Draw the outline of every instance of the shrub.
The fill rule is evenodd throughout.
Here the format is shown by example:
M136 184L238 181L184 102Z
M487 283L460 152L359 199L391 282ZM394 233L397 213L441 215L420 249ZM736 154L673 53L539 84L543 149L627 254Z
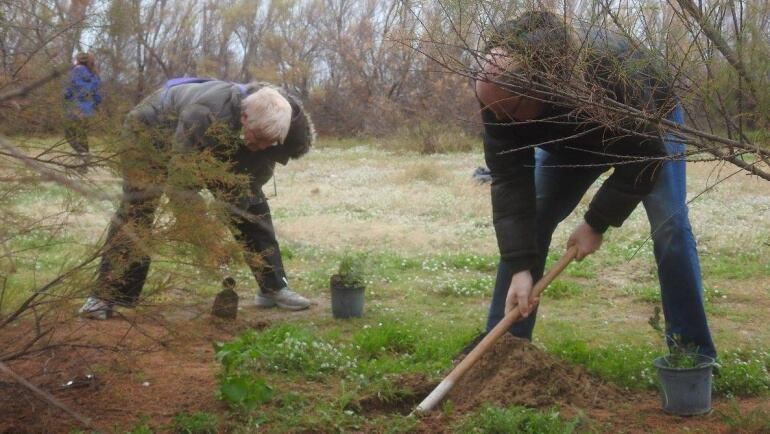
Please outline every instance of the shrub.
M366 283L366 276L365 272L366 264L366 257L362 255L357 255L349 254L344 256L340 261L336 276L340 284L349 287L363 287Z

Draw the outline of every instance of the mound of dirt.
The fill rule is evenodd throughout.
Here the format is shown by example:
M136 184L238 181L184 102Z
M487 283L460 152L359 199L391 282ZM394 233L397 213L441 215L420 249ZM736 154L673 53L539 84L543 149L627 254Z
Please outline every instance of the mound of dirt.
M506 334L468 371L464 377L453 389L447 398L453 401L458 410L467 411L485 403L502 406L521 405L529 407L548 407L557 404L562 407L575 408L606 408L626 400L626 395L622 390L591 375L581 367L571 365L555 356L542 351L527 341Z

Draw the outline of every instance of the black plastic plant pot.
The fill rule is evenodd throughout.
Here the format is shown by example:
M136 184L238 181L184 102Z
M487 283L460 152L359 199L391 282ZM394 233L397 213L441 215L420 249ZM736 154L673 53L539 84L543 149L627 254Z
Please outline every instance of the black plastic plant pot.
M673 367L670 362L669 356L658 357L653 364L657 370L663 409L666 413L681 416L692 416L705 414L711 411L712 376L715 359L704 355L692 354L694 360L693 367L685 368Z
M332 275L330 281L332 312L334 317L340 319L344 319L356 317L361 317L363 314L365 285L351 285L343 282L339 275Z

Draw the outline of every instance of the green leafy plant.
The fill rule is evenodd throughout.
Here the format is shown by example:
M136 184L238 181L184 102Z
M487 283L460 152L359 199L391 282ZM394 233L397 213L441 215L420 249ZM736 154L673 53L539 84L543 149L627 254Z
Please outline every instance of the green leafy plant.
M362 255L356 255L348 254L341 258L337 272L334 277L339 284L348 287L364 287L366 284L366 275L365 271L366 265L366 257Z
M730 396L748 396L767 395L770 391L770 354L766 351L734 349L720 352L719 375L714 378L714 387L716 392Z
M249 413L253 411L261 405L269 401L273 395L273 389L266 383L264 379L248 375L225 375L220 381L219 393L220 399L232 408Z
M666 340L669 344L669 354L665 356L665 360L669 367L677 369L688 369L697 367L702 361L697 351L697 346L692 343L684 344L681 335L675 333L671 334L666 333L665 329L661 325L661 307L655 306L653 315L648 320L648 324Z
M353 353L346 345L334 343L316 336L313 330L293 324L283 324L259 333L251 331L247 332L230 342L215 345L216 358L222 363L226 375L249 375L259 371L270 373L276 372L300 376L310 379L321 378L328 373L349 371L355 368L357 362Z

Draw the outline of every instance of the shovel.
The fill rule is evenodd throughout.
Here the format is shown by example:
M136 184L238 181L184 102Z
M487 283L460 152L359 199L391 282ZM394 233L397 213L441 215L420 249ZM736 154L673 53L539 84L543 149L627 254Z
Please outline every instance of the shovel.
M511 326L522 317L518 309L514 309L505 316L479 343L436 387L415 409L414 413L423 413L432 410L451 390L454 386L464 375L499 338L506 333ZM533 287L530 297L531 304L543 291L564 269L576 257L577 248L573 246L569 249L547 274L540 279Z
M237 315L238 305L238 296L234 289L236 282L233 278L228 276L223 279L222 284L223 289L216 295L212 306L211 313L213 316L225 319L235 319Z

